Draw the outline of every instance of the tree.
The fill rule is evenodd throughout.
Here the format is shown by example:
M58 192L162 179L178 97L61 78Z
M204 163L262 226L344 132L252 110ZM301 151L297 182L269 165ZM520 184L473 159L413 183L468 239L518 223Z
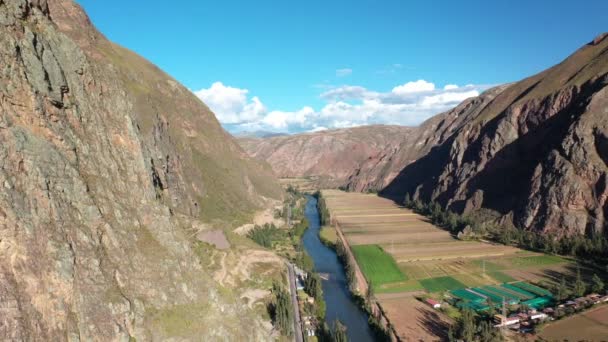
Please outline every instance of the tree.
M319 275L315 273L309 273L307 277L306 278L304 285L304 291L316 300L321 297L322 297L322 290L321 281Z
M347 333L347 329L345 325L339 320L335 320L333 326L333 331L332 333L333 337L333 341L338 342L347 342L348 340Z
M463 310L460 318L456 322L453 328L453 334L456 340L473 341L475 336L476 330L475 320L473 311L466 309Z
M605 285L601 278L596 275L598 274L594 274L592 280L592 291L596 293L598 293L602 291L604 289Z
M556 291L557 292L556 296L559 301L562 301L569 297L569 292L566 286L565 279L566 278L562 277Z
M580 272L580 268L577 268L577 277L574 286L574 292L576 296L580 297L584 295L586 291L586 284L582 281Z
M404 200L404 206L407 208L411 208L412 204L412 202L411 197L409 193L406 193Z
M272 311L274 315L273 320L275 327L285 336L290 336L292 333L292 324L293 320L292 305L289 294L287 292L279 283L273 283L273 292L275 296L275 299Z

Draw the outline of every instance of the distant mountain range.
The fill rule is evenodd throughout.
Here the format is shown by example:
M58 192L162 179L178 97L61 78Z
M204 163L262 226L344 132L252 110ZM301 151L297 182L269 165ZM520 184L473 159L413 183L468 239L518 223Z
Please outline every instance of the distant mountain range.
M280 177L315 176L322 180L323 186L335 186L357 191L379 191L385 196L400 200L408 193L413 197L426 201L436 201L452 210L463 213L479 213L488 218L511 222L520 228L563 235L590 232L605 233L608 211L608 34L602 34L554 67L518 82L493 88L474 98L467 99L452 110L435 116L417 127L373 126L263 139L239 139L240 143L250 155L268 162Z
M289 134L287 133L280 133L276 132L264 131L260 130L262 131L246 131L235 133L233 135L234 137L239 138L269 138L274 137L285 136Z

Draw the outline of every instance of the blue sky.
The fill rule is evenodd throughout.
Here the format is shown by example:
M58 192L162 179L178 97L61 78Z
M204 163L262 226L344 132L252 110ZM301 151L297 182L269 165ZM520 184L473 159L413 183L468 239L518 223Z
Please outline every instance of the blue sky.
M95 25L110 39L143 55L192 90L211 107L229 131L262 130L297 132L375 123L415 125L432 115L444 110L492 85L515 81L538 72L560 61L601 32L608 31L608 1L479 1L317 1L159 1L77 0L87 11Z

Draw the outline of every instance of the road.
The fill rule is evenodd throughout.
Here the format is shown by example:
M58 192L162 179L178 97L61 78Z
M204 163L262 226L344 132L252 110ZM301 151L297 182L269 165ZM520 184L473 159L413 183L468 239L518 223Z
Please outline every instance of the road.
M300 314L298 306L297 293L295 274L293 266L291 263L288 263L288 274L290 286L291 298L293 306L294 316L294 333L296 342L303 342L302 326L301 321Z

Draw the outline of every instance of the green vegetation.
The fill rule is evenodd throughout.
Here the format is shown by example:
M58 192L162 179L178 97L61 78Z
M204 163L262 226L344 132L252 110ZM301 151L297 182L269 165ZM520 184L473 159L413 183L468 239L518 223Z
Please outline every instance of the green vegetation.
M479 259L477 260L473 260L472 263L477 266L481 269L485 270L486 272L491 271L496 271L503 270L505 267L502 265L492 262L487 261L483 259Z
M346 326L340 321L339 320L335 320L333 325L332 334L332 341L335 342L348 342L348 338L346 334L347 330Z
M248 232L247 236L260 245L267 248L272 248L276 242L284 239L286 235L285 231L279 229L273 224L266 224L262 226L256 225L253 229Z
M412 279L402 282L386 284L380 286L374 289L378 293L393 293L408 292L419 291L424 290L424 288L419 281Z
M289 293L278 283L274 283L272 291L274 299L269 306L269 310L274 326L285 336L289 336L292 334L293 318L292 305Z
M596 234L588 236L582 235L570 236L566 238L558 239L553 236L541 234L536 232L518 229L509 224L497 225L491 219L479 217L475 219L456 214L443 208L437 202L423 203L418 200L412 200L409 193L405 195L404 206L411 209L420 214L429 217L434 224L447 230L456 235L466 230L466 234L462 234L468 239L487 239L507 245L511 245L526 249L545 253L578 257L595 263L599 265L605 265L608 260L608 238Z
M330 215L329 210L328 210L324 199L320 191L316 191L313 196L317 199L317 206L320 218L320 222L322 226L330 223Z
M551 255L533 255L535 256L517 257L508 259L514 266L519 268L535 266L544 266L562 263L569 261L559 256Z
M335 245L338 238L335 228L326 226L320 229L319 236L321 241L326 245L333 248Z
M357 287L357 282L354 271L355 265L353 265L354 260L351 260L348 255L346 248L343 244L341 240L338 240L336 246L336 253L339 259L342 263L344 267L347 280L349 286L349 290L354 293L354 291Z
M496 280L501 283L511 282L516 280L516 279L502 272L498 271L487 272L488 275Z
M421 285L429 292L438 292L466 288L467 286L463 284L459 281L449 276L445 276L443 277L439 277L420 280Z
M407 280L406 276L401 271L398 267L394 259L379 246L377 245L357 245L351 247L351 248L360 267L368 281L375 287L388 283L403 281Z
M598 274L594 274L592 278L592 283L591 287L592 291L596 293L600 293L604 289L605 285L601 278L596 275Z

